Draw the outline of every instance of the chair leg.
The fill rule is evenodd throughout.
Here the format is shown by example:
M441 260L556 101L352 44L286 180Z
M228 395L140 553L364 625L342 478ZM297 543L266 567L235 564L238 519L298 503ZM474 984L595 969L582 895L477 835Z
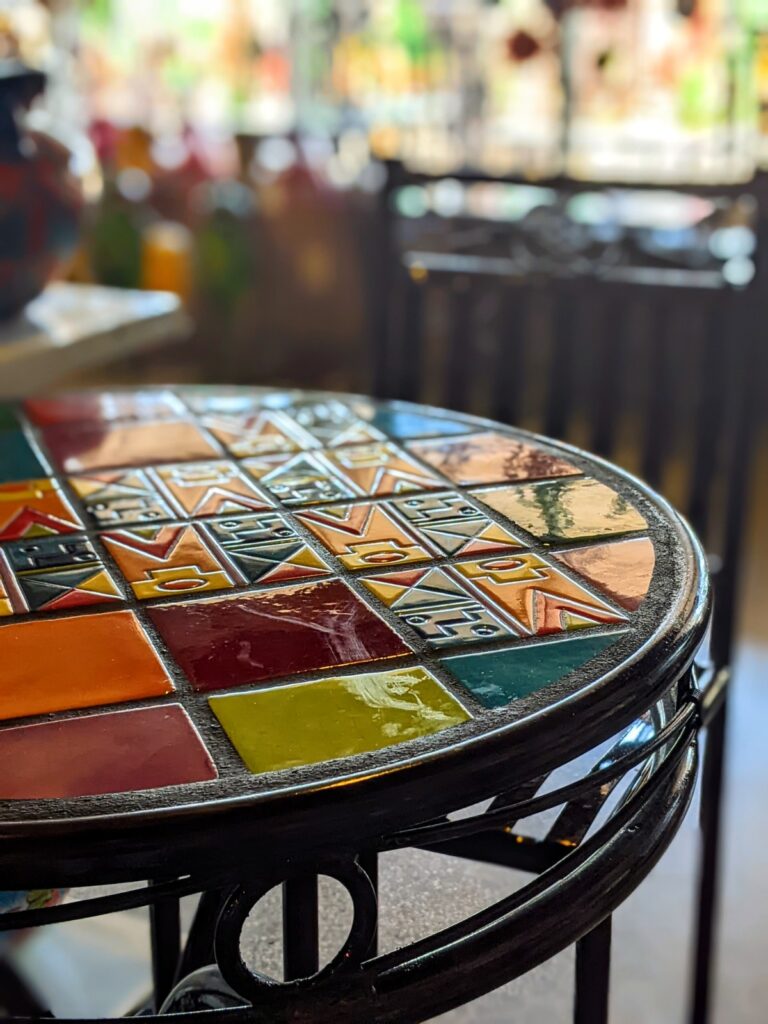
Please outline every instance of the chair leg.
M701 800L701 813L702 849L698 882L698 897L695 956L690 1024L707 1024L710 1018L713 987L713 967L715 960L718 915L720 836L723 806L723 792L727 719L727 699L724 700L707 727L702 779Z
M178 897L169 897L157 900L150 905L150 928L155 1011L161 1005L175 984L181 952L180 903Z
M610 916L577 942L576 947L574 1024L607 1024L609 1013L609 999L611 955L612 919Z

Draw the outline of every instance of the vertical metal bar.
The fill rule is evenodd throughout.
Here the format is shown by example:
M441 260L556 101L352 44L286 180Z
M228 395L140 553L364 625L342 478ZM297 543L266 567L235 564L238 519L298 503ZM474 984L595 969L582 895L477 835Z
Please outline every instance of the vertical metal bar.
M391 397L390 360L390 348L393 339L392 320L393 299L400 261L397 243L397 235L393 202L400 175L400 165L390 161L385 163L385 183L379 194L376 212L376 224L373 247L370 238L361 240L360 249L370 255L366 266L368 287L369 332L371 352L371 386L373 395L377 397Z
M201 894L181 957L178 973L178 979L182 979L198 968L215 963L214 942L216 925L226 894L224 890L213 890Z
M175 984L181 951L180 900L176 897L167 897L153 901L150 905L150 930L155 1011L157 1011Z
M366 873L371 881L378 901L379 887L379 859L377 851L360 854L359 861L360 865ZM378 955L379 947L379 938L378 915L370 949L370 956L374 956Z
M643 450L641 454L641 476L652 486L658 488L661 482L670 442L670 406L671 374L669 364L669 319L671 312L666 293L659 293L654 300L653 294L648 296L655 316L649 341L649 357L650 377L644 429Z
M702 778L701 809L702 851L698 884L698 897L693 988L690 1024L709 1024L713 989L713 970L718 910L719 867L727 720L727 700L723 700L707 730Z
M607 1024L609 1017L609 1002L612 926L612 920L610 916L576 943L574 1024Z
M309 977L319 970L318 882L317 875L308 874L297 876L283 883L283 942L284 976L286 981Z
M525 290L510 282L501 292L495 330L495 370L492 388L492 406L491 413L494 418L510 425L517 425L521 414L520 402L525 375L524 358L524 323L527 306Z
M575 295L567 282L559 282L557 286L556 303L553 315L552 328L549 386L544 424L544 433L548 436L561 439L565 437L570 419L574 387L573 374L575 347L577 343L575 316Z
M473 335L472 319L474 294L470 279L463 275L452 279L450 295L450 325L446 357L445 402L448 408L456 410L467 410L469 402L469 387L472 369L476 355L476 339Z
M422 362L424 319L424 300L426 288L426 272L422 278L419 268L413 268L409 271L401 271L401 283L403 294L403 316L402 337L393 341L392 349L397 363L394 374L395 386L389 397L415 401L422 397Z
M608 457L615 449L617 425L622 399L622 372L626 357L626 347L623 328L627 313L628 290L620 286L602 285L593 281L592 288L603 291L602 316L596 330L596 343L597 362L594 375L596 391L593 402L594 414L591 426L589 448L596 453Z

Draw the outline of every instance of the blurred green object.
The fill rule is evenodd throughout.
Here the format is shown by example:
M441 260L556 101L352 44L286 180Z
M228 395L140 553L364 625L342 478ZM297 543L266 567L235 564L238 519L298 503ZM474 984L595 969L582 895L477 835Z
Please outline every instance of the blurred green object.
M94 212L88 235L88 244L92 274L99 283L124 288L139 288L141 283L142 232L152 218L151 209L137 190L126 189L125 171L116 177L111 176L106 178L101 202ZM131 171L128 180L129 186L133 177L144 173L139 171Z
M196 290L203 301L209 303L222 313L231 314L244 294L253 287L258 272L254 241L256 205L252 192L239 182L232 180L202 186L196 197L199 218L196 236L195 270Z

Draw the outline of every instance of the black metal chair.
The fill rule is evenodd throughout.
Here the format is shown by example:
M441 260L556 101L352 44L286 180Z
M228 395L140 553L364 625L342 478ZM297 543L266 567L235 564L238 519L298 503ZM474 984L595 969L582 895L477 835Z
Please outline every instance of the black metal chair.
M690 1024L709 1021L718 900L718 870L729 681L744 526L757 414L756 383L764 372L757 303L766 271L760 259L763 222L754 216L752 226L757 242L753 280L734 282L722 262L695 251L678 261L640 247L628 236L594 240L567 223L563 200L588 187L553 182L554 204L522 225L496 225L467 218L423 221L420 234L394 212L397 190L430 181L392 164L381 208L380 251L388 253L389 265L376 267L371 339L375 390L379 396L426 401L537 429L550 436L575 441L634 470L668 497L688 518L710 553L716 593L711 635L709 676L701 702L707 727L700 814L702 836ZM578 844L599 808L589 801L565 810L544 843L504 842L515 829L453 844L451 852L542 871L563 846ZM610 920L578 943L576 1023L607 1021ZM743 190L705 190L727 226L750 220L758 204Z

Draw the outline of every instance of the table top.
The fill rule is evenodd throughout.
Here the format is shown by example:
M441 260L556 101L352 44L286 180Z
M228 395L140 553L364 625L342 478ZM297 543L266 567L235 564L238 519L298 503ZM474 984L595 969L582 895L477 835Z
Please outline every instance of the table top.
M0 324L0 398L19 397L52 385L65 374L110 363L134 354L151 349L189 333L190 322L177 296L166 292L132 290L93 285L60 282L49 285L41 295L30 303L19 317Z
M308 812L330 827L354 808L376 827L426 817L463 791L469 797L489 788L488 772L531 778L606 739L649 707L691 659L704 629L708 592L701 551L684 524L662 500L618 469L577 450L479 419L424 407L321 393L190 387L132 392L64 394L0 408L0 826L3 837L130 824L180 827L219 812L267 809L274 823Z

